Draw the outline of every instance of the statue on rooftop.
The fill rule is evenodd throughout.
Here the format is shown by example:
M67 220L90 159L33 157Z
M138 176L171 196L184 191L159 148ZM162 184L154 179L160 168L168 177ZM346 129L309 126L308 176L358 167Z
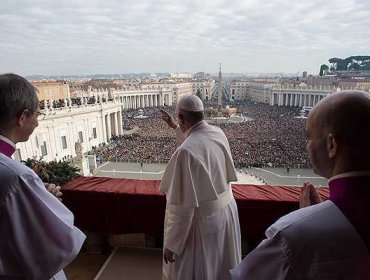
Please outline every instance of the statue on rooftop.
M75 150L77 159L80 160L82 159L82 153L83 149L81 144L78 140L76 143L75 141Z

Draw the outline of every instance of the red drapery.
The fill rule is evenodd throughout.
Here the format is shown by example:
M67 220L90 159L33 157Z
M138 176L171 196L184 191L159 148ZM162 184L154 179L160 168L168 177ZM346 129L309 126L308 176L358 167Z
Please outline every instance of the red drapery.
M76 225L85 230L96 232L117 233L145 233L155 235L163 235L163 226L165 207L165 195L159 192L160 180L139 180L98 177L78 177L62 187L63 191L63 203L74 213ZM232 185L234 195L238 206L242 237L251 240L257 241L263 238L265 230L280 217L298 208L298 200L301 189L296 187L274 186L240 185ZM329 195L329 188L323 187L318 190L322 198L326 199Z

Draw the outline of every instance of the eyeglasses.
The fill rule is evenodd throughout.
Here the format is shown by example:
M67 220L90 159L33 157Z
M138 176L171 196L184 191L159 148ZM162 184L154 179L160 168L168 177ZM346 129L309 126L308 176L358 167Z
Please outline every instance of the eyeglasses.
M33 112L38 114L37 117L38 120L44 120L46 116L46 114L37 110L33 110Z

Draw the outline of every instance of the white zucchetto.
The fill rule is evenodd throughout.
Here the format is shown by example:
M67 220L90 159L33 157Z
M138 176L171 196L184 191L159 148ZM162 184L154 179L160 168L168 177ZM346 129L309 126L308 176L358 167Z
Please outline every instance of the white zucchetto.
M181 109L185 111L193 112L197 112L204 111L204 108L202 100L199 97L195 95L185 95L181 97L177 104L177 109Z

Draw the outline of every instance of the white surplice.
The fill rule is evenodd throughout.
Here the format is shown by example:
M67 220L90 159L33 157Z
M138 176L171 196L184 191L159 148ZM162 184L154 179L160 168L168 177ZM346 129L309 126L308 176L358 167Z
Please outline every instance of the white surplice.
M237 280L251 279L258 280L272 279L281 280L310 279L330 279L357 280L370 279L370 258L368 250L356 230L336 205L332 201L328 200L319 204L297 210L281 218L266 231L267 238L261 242L259 246L245 257L241 263L231 271L232 279Z
M62 269L76 257L83 243L85 236L80 230L73 225L74 219L73 214L56 198L46 190L44 184L34 171L22 164L0 153L0 279L14 279L21 280L25 279L40 280L54 279L59 280L66 280L65 274Z
M167 202L166 209L164 235L164 247L175 253L175 263L163 264L163 279L177 280L198 279L220 280L229 279L229 270L237 265L241 259L241 244L240 229L237 208L229 182L237 180L228 141L221 129L209 125L203 121L189 129L185 134L186 138L173 155L167 166L161 182L161 191L166 193Z

